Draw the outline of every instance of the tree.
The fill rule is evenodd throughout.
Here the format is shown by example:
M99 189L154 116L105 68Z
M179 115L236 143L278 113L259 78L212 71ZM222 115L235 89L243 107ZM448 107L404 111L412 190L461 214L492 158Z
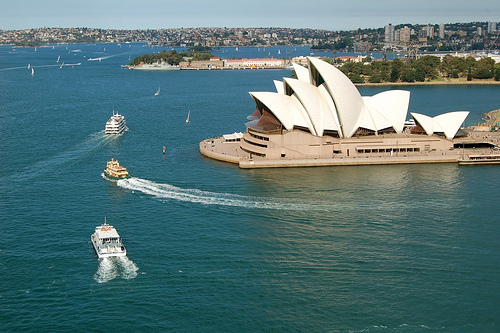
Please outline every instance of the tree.
M354 73L349 73L351 74L348 74L349 79L354 83L364 83L364 79L358 74Z
M415 81L415 77L414 73L412 69L406 69L401 75L401 80L404 82L413 82Z
M422 82L424 82L426 78L426 72L423 66L418 66L415 71L414 74L415 81Z
M402 58L395 58L391 63L390 82L396 82L399 80L402 69L404 65L402 60L400 59Z
M500 81L500 63L498 64L496 64L494 68L495 72L494 77L495 81Z
M382 81L381 75L377 73L378 74L374 74L369 77L368 82L373 83L381 83Z
M493 78L494 74L494 70L495 62L493 59L489 58L484 58L482 59L481 59L475 63L475 67L472 72L472 74L473 78L482 79L488 79Z
M428 55L422 57L414 62L414 67L416 71L416 81L424 81L426 78L430 80L434 80L438 77L438 73L437 69L440 64L440 59L437 57ZM421 80L422 75L425 77Z

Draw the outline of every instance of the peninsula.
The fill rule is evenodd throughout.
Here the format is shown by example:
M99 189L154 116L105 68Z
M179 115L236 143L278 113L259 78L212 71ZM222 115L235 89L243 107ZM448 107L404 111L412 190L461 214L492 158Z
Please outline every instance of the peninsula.
M218 138L212 138L201 141L199 147L201 154L214 159L237 164L242 168L288 167L379 164L428 163L455 163L470 156L499 149L500 132L477 133L460 128L470 112L464 111L450 112L433 117L411 112L412 121L406 121L410 96L409 91L399 90L384 91L373 96L361 96L349 78L334 66L319 59L308 57L307 68L294 64L297 79L285 78L281 81L275 81L276 92L249 92L256 104L256 109L248 118L245 133L228 134Z

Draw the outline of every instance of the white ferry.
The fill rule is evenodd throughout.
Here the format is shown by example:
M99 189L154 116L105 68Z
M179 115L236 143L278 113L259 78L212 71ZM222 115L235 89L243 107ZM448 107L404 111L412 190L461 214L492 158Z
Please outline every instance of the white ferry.
M95 228L95 232L91 236L91 241L97 254L99 258L116 257L121 257L126 256L126 250L124 246L121 238L114 227L106 223L106 218L104 224L100 225Z
M107 121L105 129L105 134L120 134L124 132L127 129L125 117L117 112L113 110L113 114L111 118Z
M460 160L458 162L459 165L485 165L500 164L500 154L485 154L481 155L477 154L479 155L468 155L467 157Z

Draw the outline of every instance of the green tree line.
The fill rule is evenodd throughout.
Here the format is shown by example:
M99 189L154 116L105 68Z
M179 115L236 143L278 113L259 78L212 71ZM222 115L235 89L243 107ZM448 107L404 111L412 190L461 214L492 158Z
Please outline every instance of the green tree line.
M214 56L210 53L201 52L197 52L193 50L178 52L176 50L172 50L168 52L164 50L164 51L154 54L146 54L137 57L132 60L129 64L131 66L135 66L143 62L147 64L150 64L163 61L168 63L171 65L177 65L181 62L188 58L195 61L198 60L208 60Z
M465 78L469 81L473 79L493 79L500 81L500 64L495 64L494 60L490 58L485 58L478 60L472 57L465 58L448 55L445 56L442 61L437 57L428 55L415 60L401 58L397 58L391 61L375 61L367 63L361 63L349 61L345 62L339 69L350 78L353 83L410 82L419 82L440 80Z

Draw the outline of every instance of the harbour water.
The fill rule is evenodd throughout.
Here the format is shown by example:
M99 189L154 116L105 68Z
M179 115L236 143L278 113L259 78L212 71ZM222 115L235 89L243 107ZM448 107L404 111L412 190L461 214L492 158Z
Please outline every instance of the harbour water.
M244 123L255 107L248 91L274 91L273 80L291 75L285 70L137 72L120 68L132 57L153 51L139 44L84 44L18 49L0 46L0 310L0 332L43 331L219 331L383 332L387 331L498 332L500 315L499 176L499 166L466 167L444 164L246 170L200 156L197 143L206 138L245 130ZM469 110L468 123L479 122L483 113L500 107L500 86L404 86L411 91L410 110L432 116L449 111ZM127 258L98 260L89 237L104 217L117 228L127 247ZM112 156L128 169L133 178L112 183L100 176ZM104 136L104 125L115 109L126 117L129 131L118 137ZM382 90L402 87L360 87L362 95L372 95ZM190 124L184 122L190 110ZM161 95L153 96L160 86Z

